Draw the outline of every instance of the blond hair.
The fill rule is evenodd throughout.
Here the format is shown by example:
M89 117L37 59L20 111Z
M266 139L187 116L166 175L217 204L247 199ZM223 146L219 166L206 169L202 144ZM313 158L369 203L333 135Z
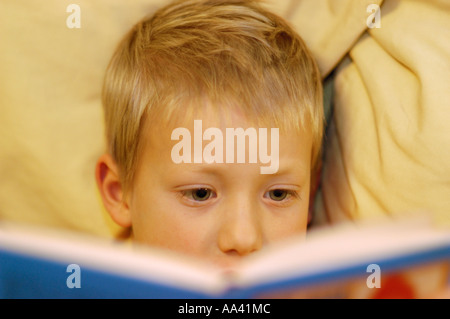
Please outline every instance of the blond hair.
M136 24L120 43L113 56L106 72L102 97L105 114L106 134L108 150L119 166L122 182L126 190L132 184L138 153L140 134L145 121L154 118L163 123L178 115L194 114L200 102L206 99L219 111L237 105L247 118L266 123L272 123L285 130L307 127L313 131L312 164L316 163L320 150L323 127L323 115L321 78L316 63L298 34L281 18L263 9L257 1L239 0L189 0L175 2L163 8Z

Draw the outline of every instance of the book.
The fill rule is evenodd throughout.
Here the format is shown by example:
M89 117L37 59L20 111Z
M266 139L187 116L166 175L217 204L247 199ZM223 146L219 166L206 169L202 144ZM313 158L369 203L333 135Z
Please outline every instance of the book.
M438 292L448 291L450 286L450 233L448 229L439 229L430 223L420 220L364 223L348 223L310 231L305 238L294 237L272 245L243 259L235 268L226 271L205 261L157 248L125 244L71 232L5 223L0 223L0 298L135 298L182 299L212 298L216 299L285 298L431 298Z

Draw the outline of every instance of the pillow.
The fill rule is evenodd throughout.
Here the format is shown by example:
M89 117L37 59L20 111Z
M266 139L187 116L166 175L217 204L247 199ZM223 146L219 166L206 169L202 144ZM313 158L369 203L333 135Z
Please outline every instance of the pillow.
M76 1L76 7L72 1L50 0L45 2L34 0L20 1L6 0L0 2L0 36L2 43L0 54L0 177L0 219L40 226L68 229L106 237L117 237L121 232L121 228L115 225L104 209L98 194L94 174L96 160L105 149L103 118L100 97L104 72L115 47L128 30L143 17L169 2L168 0L142 0L134 1L116 0ZM271 9L281 14L287 11L290 1L273 1L268 3ZM79 8L79 21L76 15Z
M160 6L164 1L134 1L132 5L127 1L93 1L81 0L76 2L80 9L80 28L69 28L75 21L69 1L8 1L0 2L0 36L3 48L0 52L1 77L0 82L0 112L0 168L2 180L0 184L0 219L36 225L69 229L108 237L116 235L120 230L112 221L104 210L96 188L94 174L96 160L104 150L103 119L100 97L103 75L113 51L119 40L129 28L147 13Z
M292 18L298 30L317 57L324 77L333 70L330 76L334 81L333 116L329 124L325 140L322 187L316 199L315 218L317 224L338 222L387 215L393 216L407 213L424 212L431 215L433 220L444 226L450 226L450 127L447 122L450 117L450 43L447 39L450 35L450 2L441 0L425 1L401 1L397 0L371 1L314 1L300 1ZM380 28L369 28L372 11L366 9L372 3L381 4Z
M316 199L315 211L317 224L418 210L423 210L437 215L440 222L450 224L447 211L450 206L449 160L450 142L449 126L445 122L449 117L449 80L450 42L444 41L449 35L449 4L445 1L380 1L287 0L266 2L269 8L288 19L304 39L317 59L323 76L334 81L334 115L329 124L325 145L322 187ZM131 2L122 0L77 1L80 11L80 28L70 28L74 22L69 1L51 0L44 3L36 0L20 1L6 0L0 2L0 36L3 48L0 52L0 174L0 219L36 225L69 229L107 237L117 237L121 231L107 215L98 196L94 178L95 161L104 150L103 123L100 95L104 71L118 41L139 19L165 4L168 0L140 0ZM368 4L381 4L381 29L367 29Z

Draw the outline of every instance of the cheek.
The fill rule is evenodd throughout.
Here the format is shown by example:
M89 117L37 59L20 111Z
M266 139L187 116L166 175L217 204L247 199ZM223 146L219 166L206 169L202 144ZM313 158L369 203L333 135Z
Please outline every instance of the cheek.
M135 201L131 209L134 240L147 245L165 248L180 252L197 255L202 255L204 248L201 244L205 242L208 235L205 231L210 228L194 219L187 213L180 210L172 199L166 201L162 196L157 199L148 196L139 201Z
M268 242L272 243L295 235L306 234L307 227L308 213L308 209L303 209L300 211L297 209L290 212L282 212L280 216L272 217L265 221L265 226L267 237Z

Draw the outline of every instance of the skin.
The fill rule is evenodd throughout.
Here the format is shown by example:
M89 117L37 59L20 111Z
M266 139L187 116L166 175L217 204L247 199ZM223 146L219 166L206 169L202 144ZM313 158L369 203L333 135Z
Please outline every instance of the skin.
M102 155L97 163L96 176L101 195L106 208L114 220L123 227L132 227L135 241L148 245L162 247L175 251L204 258L225 268L233 267L241 258L259 250L272 243L294 235L305 234L307 229L310 182L312 133L284 132L280 130L279 149L279 170L276 174L265 175L260 173L261 163L194 163L185 163L175 164L171 157L171 149L178 141L171 141L172 130L178 127L188 127L193 139L193 121L173 121L172 125L162 127L146 125L141 135L143 145L131 190L124 196L120 181L118 167L109 154ZM207 112L195 118L203 121L203 131L210 127L218 127L225 133L225 127L242 128L255 127L241 114L233 110L230 122L224 123L222 118ZM210 142L204 140L203 147Z

